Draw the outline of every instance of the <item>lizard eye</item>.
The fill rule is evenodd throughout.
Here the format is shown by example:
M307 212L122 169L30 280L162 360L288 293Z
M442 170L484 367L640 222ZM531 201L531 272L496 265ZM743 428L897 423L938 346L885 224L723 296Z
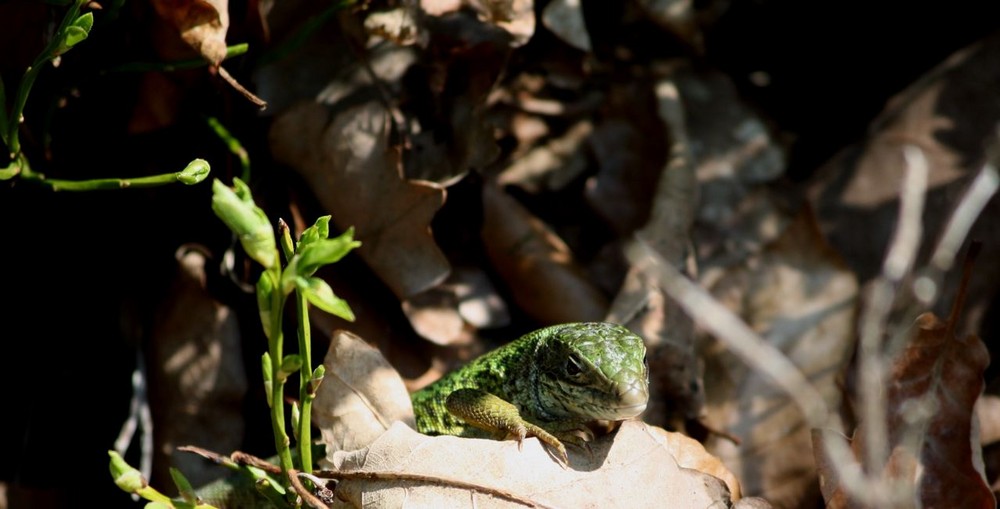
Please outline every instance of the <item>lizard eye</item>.
M579 358L575 354L568 357L565 368L566 373L568 377L574 378L579 377L583 371L582 364Z

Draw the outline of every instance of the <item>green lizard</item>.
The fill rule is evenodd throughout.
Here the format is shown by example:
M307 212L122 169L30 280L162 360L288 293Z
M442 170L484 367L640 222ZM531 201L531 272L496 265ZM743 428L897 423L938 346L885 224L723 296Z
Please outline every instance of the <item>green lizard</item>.
M643 340L622 326L608 323L572 323L553 326L537 330L480 357L412 395L412 399L418 432L433 435L452 435L483 438L516 438L520 444L526 436L534 436L555 449L564 463L568 461L562 441L579 444L584 441L573 432L580 431L592 437L585 424L594 421L618 421L637 416L646 408L648 397L648 379Z

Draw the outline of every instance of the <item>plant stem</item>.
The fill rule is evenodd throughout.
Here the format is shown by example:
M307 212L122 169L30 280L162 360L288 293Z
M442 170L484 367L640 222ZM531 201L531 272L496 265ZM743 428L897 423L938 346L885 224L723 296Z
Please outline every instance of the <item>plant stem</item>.
M122 72L148 72L155 71L168 72L203 67L211 64L203 58L197 58L179 61L167 62L134 62L123 64L108 70L109 73ZM242 55L248 51L249 46L246 42L227 47L227 52L223 60Z
M312 473L311 406L314 395L310 389L312 377L311 346L311 335L308 311L309 304L306 296L301 292L296 290L299 352L302 362L300 369L300 397L301 411L299 419L298 442L302 470L307 473Z
M13 160L20 151L20 144L18 136L18 131L21 123L21 119L28 95L38 74L44 65L56 57L55 53L66 29L78 16L80 9L90 0L76 0L70 7L57 30L55 31L52 39L43 51L26 71L20 82L14 104L8 119L8 130L6 139L10 156Z
M19 154L15 162L19 161L23 163L17 171L21 173L23 181L32 181L50 186L53 191L87 191L132 188L152 187L181 182L190 185L200 182L209 175L209 166L207 162L201 159L195 159L182 171L143 177L131 178L109 178L82 180L48 179L43 173L31 171L23 154ZM0 173L0 181L7 175Z
M282 469L286 473L294 468L290 448L290 441L285 429L284 400L284 380L281 371L283 352L282 312L286 298L283 292L277 288L271 294L271 319L272 333L270 337L269 352L271 357L272 385L271 417L276 449ZM281 281L281 271L279 263L273 270L275 281Z

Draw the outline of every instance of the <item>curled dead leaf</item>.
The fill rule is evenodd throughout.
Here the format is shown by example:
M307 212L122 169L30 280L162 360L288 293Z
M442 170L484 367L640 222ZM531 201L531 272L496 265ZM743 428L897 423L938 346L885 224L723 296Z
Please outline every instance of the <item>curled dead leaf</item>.
M350 332L340 330L334 333L323 363L326 373L313 405L312 418L314 425L319 429L328 454L342 450L352 450L367 446L383 433L397 420L414 426L413 413L409 395L399 375L378 351Z
M559 323L600 320L604 318L608 304L605 298L590 281L573 259L573 255L568 246L540 220L490 182L486 182L483 189L484 222L482 230L483 242L491 262L509 289L516 303L530 316L542 323Z
M225 40L229 25L228 6L228 0L153 0L153 5L158 15L172 25L179 33L183 40L207 60L215 65L219 65L226 56L226 44Z

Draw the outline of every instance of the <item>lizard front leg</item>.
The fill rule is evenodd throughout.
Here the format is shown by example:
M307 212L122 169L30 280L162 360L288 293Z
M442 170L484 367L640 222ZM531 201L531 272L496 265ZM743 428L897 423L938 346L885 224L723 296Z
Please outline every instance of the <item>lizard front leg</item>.
M554 448L564 464L568 464L566 449L560 440L545 430L523 418L515 405L491 393L478 389L465 388L452 391L444 403L450 413L462 419L468 424L488 431L504 438L516 438L520 450L524 438L531 435Z

